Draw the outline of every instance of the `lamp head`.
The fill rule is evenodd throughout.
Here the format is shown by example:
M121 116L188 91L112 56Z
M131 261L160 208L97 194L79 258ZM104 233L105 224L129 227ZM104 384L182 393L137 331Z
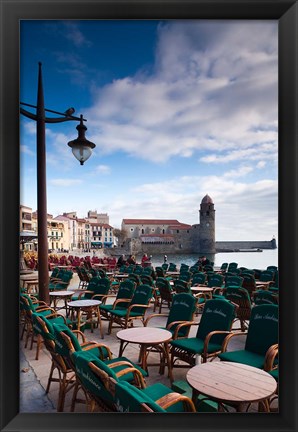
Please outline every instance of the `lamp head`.
M76 128L78 131L78 138L67 143L72 148L72 152L73 154L80 163L82 166L86 160L88 160L92 153L92 149L96 147L96 145L90 141L88 141L85 137L85 133L87 129L87 128L83 123L83 117L81 114L80 119L80 123Z

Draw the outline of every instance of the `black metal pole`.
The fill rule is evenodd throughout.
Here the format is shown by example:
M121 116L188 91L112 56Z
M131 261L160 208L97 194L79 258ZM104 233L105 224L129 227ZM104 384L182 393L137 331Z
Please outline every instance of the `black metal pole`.
M37 116L37 209L38 215L37 219L38 225L38 264L39 286L39 299L46 302L48 304L50 303L49 290L48 250L47 221L47 197L46 174L46 150L45 127L45 117L44 98L42 76L42 66L39 62L38 86L37 103L37 108L36 112Z

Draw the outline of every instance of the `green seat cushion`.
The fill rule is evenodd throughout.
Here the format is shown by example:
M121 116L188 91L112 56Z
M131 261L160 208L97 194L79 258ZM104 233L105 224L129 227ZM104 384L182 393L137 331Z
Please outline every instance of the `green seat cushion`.
M127 309L115 309L110 311L111 314L117 316L121 318L126 316L127 312ZM135 312L131 311L129 315L131 317L136 317L142 315L142 313L140 312Z
M112 304L107 304L109 305L103 304L99 306L100 310L107 311L105 312L110 312L112 310L113 306ZM124 309L122 310L127 310L127 307L128 303L126 303L126 306L121 307L120 305L117 305L117 310L120 309L118 310ZM124 306L125 303L123 303Z
M262 355L245 350L238 350L240 351L235 351L227 352L219 354L219 358L224 361L240 363L255 367L263 370L265 357Z
M200 354L203 352L204 348L204 341L196 337L192 337L194 338L188 338L175 340L170 342L173 347L177 347L178 348L183 349L193 354ZM208 351L206 352L210 353L218 351L222 348L220 344L209 343L208 346Z
M170 393L172 393L172 390L163 384L161 383L156 383L142 390L144 394L154 401L154 402L161 398L162 397ZM176 404L172 406L171 406L164 411L168 412L182 412L184 411L182 402L180 402Z

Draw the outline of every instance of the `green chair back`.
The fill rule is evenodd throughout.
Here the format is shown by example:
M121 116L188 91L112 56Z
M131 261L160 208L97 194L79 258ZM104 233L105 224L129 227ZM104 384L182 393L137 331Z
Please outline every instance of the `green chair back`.
M120 299L121 298L126 299L131 299L135 290L135 282L129 279L126 280L125 280L120 283L116 299Z
M162 267L164 271L167 271L169 266L169 264L168 263L164 263L160 266Z
M154 275L154 271L152 267L147 267L143 268L142 276L143 275L147 275L153 277Z
M203 310L200 323L196 335L199 339L204 340L208 334L213 331L230 331L233 321L235 317L235 306L229 302L224 299L206 300L205 306ZM223 340L226 335L215 335L211 340L212 343L217 344L221 344Z
M255 305L268 304L273 304L278 305L278 297L271 292L267 290L259 290L255 292L253 297Z
M152 277L148 275L144 274L140 276L140 279L143 284L146 284L152 286L154 285L154 281Z
M245 349L252 352L262 355L265 355L269 347L273 345L278 343L278 305L261 305L253 307L252 309L248 331L245 345Z
M194 313L196 309L197 300L194 296L187 293L181 293L173 296L171 307L169 313L168 319L167 320L166 327L173 322L178 321L192 321ZM186 336L189 330L189 327L183 327L179 332L179 337ZM174 332L178 324L172 326L170 330Z
M135 285L140 285L141 283L140 275L134 274L136 273L132 273L130 274L129 275L129 279L135 282L137 284Z
M157 266L155 269L155 270L157 277L165 277L165 271L161 266Z
M184 281L189 282L191 280L192 274L188 271L182 271L181 273L180 271L179 279Z
M230 262L232 263L229 263L227 271L229 272L231 271L235 271L233 270L237 269L238 265L238 263L234 262Z
M89 293L85 293L84 296L85 299L89 299L95 295L107 295L108 292L110 288L111 283L109 279L105 277L104 278L98 277L93 277L90 281L88 285L88 291L92 291L93 293L94 294Z
M55 337L55 348L56 352L65 358L70 358L70 349L67 344L64 338L62 337L61 332L65 333L71 340L73 346L75 351L82 351L82 349L78 340L74 333L64 324L58 324L54 323L53 326L54 333Z
M53 269L50 277L52 278L56 278L59 272L59 268L58 267L54 267Z
M221 287L223 284L224 280L224 276L220 274L218 274L212 273L208 278L208 287Z
M139 265L138 265L134 268L134 272L133 273L138 275L142 275L143 273L143 267L142 267Z
M37 313L33 313L32 315L33 327L36 333L37 333L41 334L44 339L53 340L55 340L55 334L53 326L50 320L48 319L44 316ZM43 326L40 324L39 319L41 319L44 323L47 329L47 333L46 330L45 332Z
M155 412L167 412L162 408L151 398L143 391L126 382L117 382L115 389L115 397L117 410L121 412L129 412L133 413L138 412L145 412L141 404L145 404Z
M105 378L107 379L110 377L117 381L119 381L112 369L107 366L104 362L99 359L94 355L84 353L84 355L79 352L74 352L71 357L77 374L81 383L86 390L92 395L100 399L109 404L114 404L114 398L111 392L109 391L107 383L105 382ZM99 376L94 373L89 364L91 362L101 370L103 375Z
M199 284L205 284L205 283L207 279L207 274L202 272L197 272L199 273L195 273L192 279L192 285Z
M241 287L243 282L243 277L235 275L231 275L233 276L227 276L225 280L225 287L227 288L231 286L236 286Z
M184 292L185 293L189 293L191 292L190 287L188 284L188 282L180 279L175 279L174 282L174 291L175 289L176 293L180 293Z
M274 279L274 272L268 271L267 270L262 272L261 273L259 279L260 281L264 282L273 281Z
M168 271L173 272L173 271L177 271L177 267L175 263L169 263Z
M147 306L151 299L153 295L153 288L148 285L144 284L141 284L136 288L130 304L130 306L136 304ZM139 307L133 308L133 312L142 314L145 313L146 308Z

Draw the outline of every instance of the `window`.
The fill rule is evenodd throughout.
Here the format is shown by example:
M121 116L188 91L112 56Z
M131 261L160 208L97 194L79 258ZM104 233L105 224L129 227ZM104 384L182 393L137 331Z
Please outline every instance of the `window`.
M155 228L152 228L151 231L154 232L155 232Z
M178 233L179 233L179 230L175 231Z
M130 228L130 231L133 232L134 230L134 228Z

